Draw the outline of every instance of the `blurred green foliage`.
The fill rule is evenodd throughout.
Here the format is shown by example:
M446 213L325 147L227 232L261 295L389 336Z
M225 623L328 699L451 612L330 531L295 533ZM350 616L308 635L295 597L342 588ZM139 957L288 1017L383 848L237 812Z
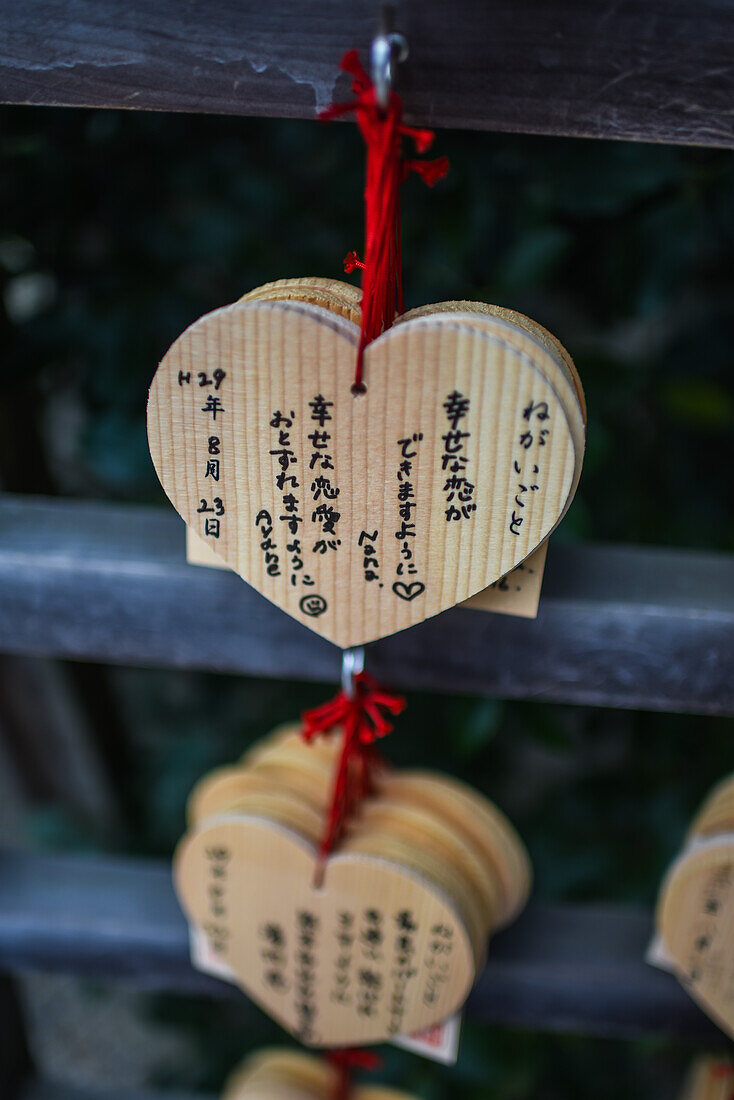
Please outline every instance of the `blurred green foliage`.
M0 402L0 480L8 490L158 502L167 506L147 454L144 419L147 385L167 345L195 318L267 280L306 273L341 277L341 257L361 243L362 148L353 126L107 112L14 109L0 111L0 275L3 390ZM437 150L451 157L451 174L431 193L412 179L404 192L404 263L408 305L463 297L492 301L530 314L560 336L579 365L589 403L589 443L579 496L558 535L723 550L734 548L731 459L734 418L734 155L722 152L451 132L438 134ZM469 779L506 808L529 844L540 896L576 900L653 903L660 877L706 787L731 768L731 721L472 699L414 697L387 751L396 762L440 767ZM121 825L105 832L60 806L34 819L43 842L168 856L184 825L184 800L195 779L210 767L236 758L250 741L324 697L324 688L204 675L100 668L80 674L69 668L81 702L97 716L96 734L119 800ZM388 1048L385 1074L431 1100L458 1095L473 1100L586 1097L672 1097L692 1048L667 1042L623 1043L513 1033L467 1026L458 1067L447 1070ZM279 1033L245 1000L212 1005L181 998L151 998L150 1012L198 1044L199 1080L182 1082L175 1067L161 1068L163 1081L215 1087L246 1049Z

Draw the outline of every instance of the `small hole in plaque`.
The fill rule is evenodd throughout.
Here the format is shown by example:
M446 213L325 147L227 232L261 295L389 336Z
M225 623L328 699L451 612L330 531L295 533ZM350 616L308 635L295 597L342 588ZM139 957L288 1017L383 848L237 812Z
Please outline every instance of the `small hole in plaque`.
M367 392L367 388L364 382L358 383L353 383L351 387L350 391L353 396L359 396L363 395Z

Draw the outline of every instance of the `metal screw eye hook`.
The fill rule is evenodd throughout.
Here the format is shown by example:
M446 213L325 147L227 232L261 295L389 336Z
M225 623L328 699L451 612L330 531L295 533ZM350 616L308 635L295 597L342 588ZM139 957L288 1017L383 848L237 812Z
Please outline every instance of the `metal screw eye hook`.
M341 680L343 693L350 699L354 698L355 692L355 677L364 671L365 654L364 647L355 647L343 650Z
M394 64L403 62L407 59L409 52L407 40L402 34L392 32L377 35L372 42L370 55L372 80L376 90L377 100L380 107L386 109L389 103L389 93L393 86L394 74Z

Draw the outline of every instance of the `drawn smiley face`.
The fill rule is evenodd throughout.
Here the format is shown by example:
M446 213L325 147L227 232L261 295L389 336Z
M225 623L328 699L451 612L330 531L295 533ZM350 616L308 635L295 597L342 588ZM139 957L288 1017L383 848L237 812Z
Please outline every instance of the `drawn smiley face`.
M299 603L300 610L306 615L310 617L316 618L323 614L327 609L327 602L322 596L314 593L310 593L303 596Z

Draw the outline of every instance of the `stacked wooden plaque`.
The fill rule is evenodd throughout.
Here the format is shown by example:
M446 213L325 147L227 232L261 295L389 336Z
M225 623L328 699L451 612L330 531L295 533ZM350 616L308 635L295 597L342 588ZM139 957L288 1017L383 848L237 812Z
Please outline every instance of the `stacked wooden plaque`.
M712 1056L698 1058L689 1072L680 1100L730 1100L734 1092L734 1064Z
M285 1048L270 1048L250 1056L231 1076L225 1088L222 1100L332 1100L338 1093L339 1078L337 1069L324 1060ZM412 1100L407 1094L382 1086L356 1087L349 1092L350 1100Z
M366 349L366 393L352 393L354 362L360 334L359 290L342 282L308 277L269 284L198 320L173 344L158 369L150 391L148 428L151 451L162 486L191 529L217 557L294 618L344 648L363 644L418 623L481 592L512 571L542 545L567 511L579 482L585 443L585 403L576 369L560 343L535 322L512 311L474 302L446 302L408 312Z
M661 887L656 918L658 937L650 955L652 961L673 971L689 993L723 1030L734 1038L734 776L729 776L714 787L692 823L683 850L669 870Z
M341 739L335 735L307 746L296 726L279 728L247 752L239 765L217 770L198 783L189 802L189 828L175 855L175 880L179 898L191 924L203 931L218 959L230 969L233 979L292 1034L309 1046L352 1047L418 1032L443 1021L461 1007L483 963L490 932L512 921L525 904L532 879L526 850L503 814L487 799L452 778L421 771L377 771L373 778L376 788L349 820L345 836L327 863L323 885L315 884L318 852Z

